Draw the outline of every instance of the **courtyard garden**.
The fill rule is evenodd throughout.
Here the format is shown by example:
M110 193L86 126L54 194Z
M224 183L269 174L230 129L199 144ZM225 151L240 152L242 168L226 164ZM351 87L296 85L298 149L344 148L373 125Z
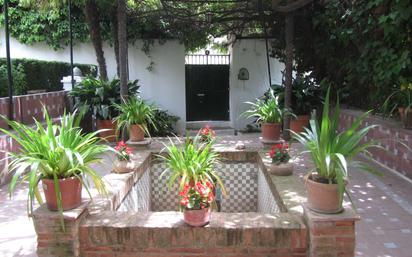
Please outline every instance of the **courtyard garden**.
M0 256L82 256L86 257L143 256L309 256L348 256L411 257L412 213L412 78L411 25L412 7L408 1L268 1L185 1L181 0L109 1L36 1L3 0L0 66L0 168Z

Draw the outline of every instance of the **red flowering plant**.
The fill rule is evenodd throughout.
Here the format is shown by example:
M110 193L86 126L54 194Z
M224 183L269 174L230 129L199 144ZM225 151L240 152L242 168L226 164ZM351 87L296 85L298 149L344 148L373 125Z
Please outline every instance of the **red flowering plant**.
M215 136L215 131L212 129L211 129L209 125L206 125L204 128L200 129L198 133L200 137L200 141L203 142L210 142L214 140Z
M132 153L132 149L125 144L124 141L120 141L114 149L116 150L116 153L118 160L123 161L128 161L130 160L130 156Z
M278 165L282 163L286 163L288 162L290 158L289 151L289 147L288 143L279 143L277 144L272 146L271 151L270 149L269 155L272 160L272 163Z
M198 181L193 187L189 184L185 184L179 194L180 201L180 205L182 209L197 210L207 208L214 202L215 198L213 191L213 184L209 181Z

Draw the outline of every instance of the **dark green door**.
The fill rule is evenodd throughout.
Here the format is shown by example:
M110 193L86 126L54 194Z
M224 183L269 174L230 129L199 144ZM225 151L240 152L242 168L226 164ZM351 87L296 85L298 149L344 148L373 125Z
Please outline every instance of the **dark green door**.
M188 121L216 120L225 121L229 120L229 65L186 65L186 117Z

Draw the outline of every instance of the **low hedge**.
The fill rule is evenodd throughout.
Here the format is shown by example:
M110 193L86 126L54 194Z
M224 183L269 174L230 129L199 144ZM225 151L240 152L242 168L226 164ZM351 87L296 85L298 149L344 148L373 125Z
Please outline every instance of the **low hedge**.
M51 61L45 61L29 59L12 59L13 70L13 74L16 79L14 81L14 95L25 94L31 90L35 90L58 91L63 89L62 83L60 82L63 76L68 76L70 73L70 63ZM7 83L6 60L5 58L0 58L0 97L7 96ZM85 75L91 74L95 76L97 72L97 67L94 65L78 64L74 64L74 66L80 68L84 76Z

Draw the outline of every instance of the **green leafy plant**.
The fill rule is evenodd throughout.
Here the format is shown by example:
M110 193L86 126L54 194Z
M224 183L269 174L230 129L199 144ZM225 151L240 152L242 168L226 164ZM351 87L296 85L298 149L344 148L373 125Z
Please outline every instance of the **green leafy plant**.
M140 126L146 134L150 135L147 125L150 124L154 124L154 112L156 108L152 105L148 104L140 98L135 96L130 97L120 104L113 104L115 110L120 114L113 120L117 121L117 127L120 129L134 125L140 125Z
M92 181L99 193L103 194L106 192L105 185L98 173L89 166L101 161L101 155L112 149L108 146L99 143L100 139L96 135L100 132L98 131L88 134L83 134L80 128L78 128L79 117L75 112L71 114L64 114L61 118L58 124L54 124L45 107L44 108L45 127L39 121L35 120L35 126L31 127L2 117L13 130L0 129L0 130L15 140L20 146L20 152L10 152L12 160L9 165L10 172L15 172L9 185L9 191L11 195L17 184L25 181L29 182L28 199L29 197L28 212L32 214L33 206L33 202L36 197L41 204L42 200L38 190L38 183L43 179L50 179L54 181L57 203L59 212L62 213L61 195L58 180L71 177L78 177L91 198L88 179Z
M198 181L195 185L185 184L183 188L179 193L180 201L179 201L181 209L196 210L207 208L214 202L215 196L213 192L214 188L213 184L209 181Z
M269 156L272 160L272 163L278 165L282 163L287 163L290 159L289 148L289 144L287 143L279 143L277 144L272 146L270 152L269 151Z
M166 155L159 155L159 158L166 162L168 169L163 172L161 176L164 176L167 172L171 172L167 185L171 188L178 180L179 187L179 191L183 190L185 184L197 183L199 181L203 182L208 181L215 183L221 188L223 193L225 193L224 185L217 173L215 169L219 162L219 154L213 150L213 142L200 142L200 141L197 135L194 140L187 138L183 144L179 138L177 138L179 145L175 143L170 139L168 144L165 144Z
M208 125L206 125L198 131L199 140L203 142L210 142L214 140L215 140L216 134L214 130Z
M18 64L19 65L12 65L13 87L13 95L21 95L25 93L27 88L26 74L22 65ZM8 84L7 67L4 63L4 65L0 65L0 85L2 85L0 88L0 97L4 97L8 95L8 88L7 86Z
M320 95L321 91L320 87L316 85L311 77L307 75L298 75L293 79L292 86L292 98L291 107L294 114L299 115L307 115L311 113L313 109L320 105L321 101ZM271 86L271 91L272 89L275 95L279 96L279 104L281 108L284 108L284 97L285 87L282 85L275 85L277 84ZM270 90L268 90L263 97L264 100L270 97Z
M252 107L241 115L247 118L253 118L251 117L257 118L256 123L281 123L282 121L283 115L292 113L285 109L280 107L279 101L279 97L274 94L273 90L270 90L268 97L265 100L261 99L256 99L256 102L245 102Z
M177 116L171 114L167 111L162 110L158 109L154 109L154 114L153 123L149 123L148 125L148 129L151 136L163 137L170 136L178 134L177 133L174 128L177 122L180 118Z
M75 107L79 108L82 106L87 106L87 108L91 110L95 117L102 120L112 119L118 115L118 113L114 107L114 104L120 104L121 100L120 95L120 82L117 78L110 81L106 81L95 78L91 76L87 76L82 82L75 86L73 90L68 94L75 98ZM137 94L139 89L138 80L128 82L128 92L130 96Z
M120 141L114 149L115 151L116 156L119 161L130 161L131 155L133 151L124 141Z
M46 61L30 59L21 59L17 58L12 60L13 66L16 71L13 71L14 91L14 95L24 94L30 90L39 90L44 89L47 91L58 91L63 89L61 81L63 76L68 76L70 73L70 63L53 61ZM96 75L97 70L95 65L88 65L75 63L74 66L80 68L80 69L84 75ZM0 66L5 70L0 72L0 77L3 83L3 75L6 82L7 82L6 69L6 58L0 58ZM8 87L0 87L4 89ZM1 83L1 85L7 85L2 83ZM1 74L4 72L4 75Z
M310 129L305 127L305 131L298 134L292 131L291 132L296 140L302 143L311 156L315 166L315 170L310 171L309 175L311 179L322 183L333 184L338 184L338 188L341 205L345 188L345 184L348 177L348 165L350 164L361 169L370 170L368 166L359 161L355 161L352 159L360 153L367 153L367 150L372 147L379 147L372 141L366 142L362 142L367 133L377 125L371 125L360 129L362 121L370 112L366 112L355 120L349 129L341 132L338 131L340 107L338 99L332 118L329 109L329 99L330 89L328 89L324 105L322 118L320 125L314 118L310 122Z
M389 116L393 114L396 109L401 107L404 108L405 113L409 112L412 108L412 84L410 81L409 83L405 81L401 83L400 88L395 89L393 93L388 96L383 105L383 111L385 115Z

